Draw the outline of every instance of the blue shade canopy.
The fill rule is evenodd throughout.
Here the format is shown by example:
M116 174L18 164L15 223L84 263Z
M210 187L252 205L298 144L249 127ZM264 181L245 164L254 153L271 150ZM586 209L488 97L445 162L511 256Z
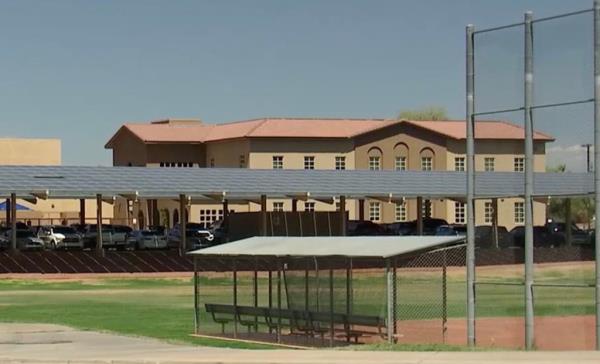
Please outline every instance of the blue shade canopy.
M285 198L297 196L305 196L311 198L325 198L343 195L349 198L374 198L391 201L405 197L448 198L463 199L466 195L466 172L441 171L345 170L265 170L238 168L175 168L120 167L43 166L0 166L0 197L8 197L12 192L23 198L31 197L58 198L95 198L98 193L106 198L114 196L149 198L177 198L183 194L195 199L258 199L261 194L274 198ZM593 174L583 173L536 173L534 179L534 196L581 196L593 194ZM524 190L524 174L517 172L476 172L476 198L511 197L523 196Z
M16 206L16 210L19 211L27 211L31 210L31 209L23 205L17 203ZM4 202L0 202L0 211L6 211L7 209L7 205L6 201L2 201Z

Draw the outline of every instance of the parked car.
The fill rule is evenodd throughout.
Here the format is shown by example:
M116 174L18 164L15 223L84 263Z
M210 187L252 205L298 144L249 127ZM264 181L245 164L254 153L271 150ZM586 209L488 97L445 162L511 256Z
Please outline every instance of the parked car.
M436 228L435 235L440 236L466 236L466 229L464 226L460 225L441 225Z
M384 224L382 225L388 232L391 235L405 236L406 235L414 235L416 231L416 221L411 221L409 222L399 222Z
M8 239L7 239L4 234L0 235L0 251L6 250L9 249L10 245L10 243Z
M112 230L111 238L107 245L103 240L103 246L107 248L115 248L118 250L124 250L127 245L127 240L128 236L133 230L131 227L123 225L110 225Z
M82 231L83 237L84 249L94 249L97 245L97 235L98 237L97 228L97 224L87 224L83 227L79 226ZM112 226L107 224L102 224L102 235L103 247L112 246L112 237L113 233ZM124 248L124 242L123 245Z
M69 226L58 225L51 227L53 232L54 233L63 235L64 239L56 245L56 249L83 249L84 246L83 241L83 236L77 232L74 228Z
M362 236L385 235L389 235L388 230L382 226L368 220L360 221L362 220L350 220L347 224L347 235L352 236Z
M215 245L217 244L221 244L226 242L228 237L228 233L227 229L224 225L224 221L225 220L221 219L215 221L210 225L209 230L213 235L214 236L214 240L213 241Z
M16 230L17 245L17 249L22 250L43 250L45 247L44 242L36 236L32 230ZM10 244L11 234L11 230L6 230L4 237Z
M43 241L46 248L55 249L60 245L62 245L64 238L65 240L65 235L55 231L54 226L38 226L36 230L36 236Z
M446 220L437 218L424 218L423 221L423 235L435 235L436 231L436 230L439 226L448 225L448 223ZM416 220L415 222L415 228L416 226Z
M156 232L157 233L160 235L166 236L167 234L167 230L165 226L161 225L150 225L152 226L148 226L147 230Z
M559 245L563 245L568 243L566 237L566 224L563 222L557 222L551 221L546 224L545 227L548 231L556 236L556 240ZM574 223L571 226L571 244L576 245L585 245L591 242L591 237L590 233L581 229Z
M128 234L127 241L127 248L132 249L138 250L155 249L168 249L168 244L167 239L165 235L161 234L157 231L147 230L135 230Z
M564 244L564 238L558 235L553 233L544 226L533 226L533 243L535 247L552 247L562 245ZM510 232L513 238L513 242L514 246L519 247L525 247L525 230L524 226L515 226Z
M488 225L481 226L475 226L475 243L476 247L483 248L495 248L494 239L494 230L492 226ZM497 226L498 238L498 248L506 248L513 247L514 245L512 236L504 226Z
M214 245L213 241L215 236L208 230L204 228L204 225L197 223L186 223L186 250L190 250L199 249ZM177 224L169 231L167 239L169 247L175 248L179 248L181 240L181 224Z

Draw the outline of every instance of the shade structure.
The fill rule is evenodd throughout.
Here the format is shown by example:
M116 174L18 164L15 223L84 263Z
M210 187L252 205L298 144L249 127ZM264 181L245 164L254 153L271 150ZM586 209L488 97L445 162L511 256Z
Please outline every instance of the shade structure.
M32 210L26 206L16 203L16 210L19 211L27 211ZM7 209L7 205L6 201L4 201L0 203L0 211L6 211Z
M455 244L462 242L465 237L455 236L354 236L350 237L342 236L317 236L313 237L253 237L190 252L189 255L206 258L213 257L326 257L379 258L391 258Z
M466 195L466 173L450 171L334 170L261 170L241 168L175 168L126 167L41 166L0 166L0 198L16 193L19 198L35 197L52 198L95 198L97 193L106 196L125 196L129 198L178 198L182 193L195 199L257 200L262 194L274 198L287 198L295 196L304 196L312 198L324 198L343 195L349 198L363 198L394 199L419 197L464 199ZM593 193L593 173L537 173L535 177L534 196L585 196ZM477 172L476 177L477 181L476 198L518 197L524 194L524 175L518 172Z

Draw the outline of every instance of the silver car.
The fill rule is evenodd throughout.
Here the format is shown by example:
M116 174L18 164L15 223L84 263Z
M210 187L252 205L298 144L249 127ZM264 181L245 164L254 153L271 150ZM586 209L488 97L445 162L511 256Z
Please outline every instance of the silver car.
M127 247L130 249L140 250L153 249L167 249L168 247L167 237L155 231L145 230L135 230L128 234L127 243Z
M67 226L62 226L59 225L55 226L43 226L38 229L38 237L44 241L46 245L56 249L83 249L84 245L82 235L77 232L74 228Z

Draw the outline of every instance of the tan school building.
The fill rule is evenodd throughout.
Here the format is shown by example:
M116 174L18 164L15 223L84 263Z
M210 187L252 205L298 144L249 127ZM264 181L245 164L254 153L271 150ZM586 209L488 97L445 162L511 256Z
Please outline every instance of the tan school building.
M466 167L466 129L465 120L425 121L375 119L278 118L263 118L222 124L210 124L194 119L171 119L149 122L123 124L105 146L113 151L113 166L144 166L162 168L196 168L213 167L271 169L334 169L437 170L464 171ZM477 171L524 171L524 129L507 121L478 121L475 126ZM347 200L349 219L363 219L383 223L414 220L417 216L417 202L408 198L403 202L390 202L378 200ZM148 200L128 207L122 202L116 202L114 210L115 218L133 217L139 225L158 224L171 226L180 219L179 203L169 200ZM510 228L524 223L524 208L522 199L506 199L476 201L476 225L492 224L494 202L497 202L498 224ZM425 217L444 218L448 223L466 223L466 207L461 201L438 199L427 200L425 195L422 208ZM269 199L268 210L336 211L336 201ZM187 207L190 221L208 224L223 216L222 204L216 203L194 203ZM544 172L546 143L553 141L553 137L537 131L534 136L534 171ZM545 202L534 202L534 223L539 226L545 222ZM257 211L260 206L251 201L228 205L234 211Z

